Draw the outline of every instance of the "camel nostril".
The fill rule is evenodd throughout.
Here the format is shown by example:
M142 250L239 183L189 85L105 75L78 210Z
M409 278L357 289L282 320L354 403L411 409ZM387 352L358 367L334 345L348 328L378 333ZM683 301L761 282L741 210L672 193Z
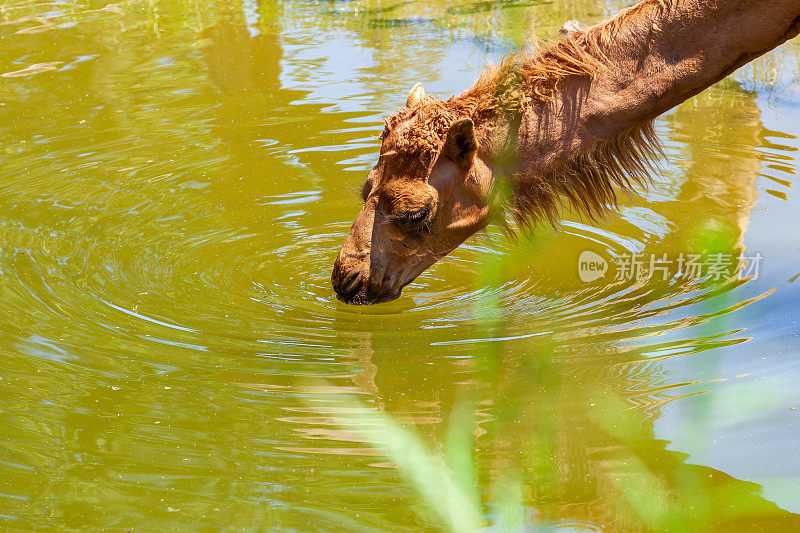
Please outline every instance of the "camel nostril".
M337 294L343 299L347 300L360 290L362 278L361 271L354 269L334 282L334 288Z
M353 271L346 276L342 285L343 292L347 293L354 292L354 289L356 289L360 282L361 277L359 271Z

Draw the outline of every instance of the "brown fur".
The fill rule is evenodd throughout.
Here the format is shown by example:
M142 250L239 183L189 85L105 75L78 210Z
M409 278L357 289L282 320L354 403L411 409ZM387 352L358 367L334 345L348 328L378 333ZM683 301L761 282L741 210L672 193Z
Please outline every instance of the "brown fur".
M550 46L544 49L534 42L532 53L516 52L506 57L501 64L484 69L475 85L464 93L444 101L429 99L412 108L402 108L386 118L383 138L400 123L405 125L398 139L397 149L431 161L441 149L447 130L453 122L464 117L471 117L478 128L485 122L497 120L499 113L516 122L531 106L546 104L560 84L570 76L592 78L605 66L604 48L627 24L651 7L669 10L670 0L645 0L597 26L568 33ZM533 182L517 183L513 188L514 198L506 204L520 223L527 224L544 218L555 225L559 217L559 210L565 200L576 210L594 219L618 203L615 188L630 190L634 184L642 186L649 182L652 168L651 163L661 153L651 120L646 122L622 132L582 153L576 153Z

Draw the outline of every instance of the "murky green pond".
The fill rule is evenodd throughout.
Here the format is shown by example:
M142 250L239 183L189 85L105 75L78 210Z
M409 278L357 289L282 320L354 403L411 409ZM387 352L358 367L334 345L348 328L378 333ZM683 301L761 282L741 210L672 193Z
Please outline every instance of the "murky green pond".
M800 209L793 186L800 156L800 45L788 44L656 122L667 155L654 186L596 225L569 214L558 231L546 226L512 240L492 228L422 275L397 301L372 307L349 307L336 301L328 279L333 261L360 203L358 191L376 156L382 116L404 103L407 90L419 80L439 98L467 89L483 65L517 47L532 19L545 37L571 17L591 24L628 4L614 0L398 1L367 0L315 2L144 0L111 4L91 0L0 4L0 530L122 531L465 531L473 527L586 531L793 531L800 530ZM583 282L578 259L588 250L610 265L602 278ZM693 258L705 271L679 276L679 262Z

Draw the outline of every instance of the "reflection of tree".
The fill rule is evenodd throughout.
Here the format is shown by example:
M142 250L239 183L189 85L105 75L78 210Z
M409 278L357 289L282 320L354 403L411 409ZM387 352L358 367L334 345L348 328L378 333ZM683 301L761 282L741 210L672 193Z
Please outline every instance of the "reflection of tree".
M49 142L38 146L45 152L59 151L69 153L75 151L74 138L66 132L81 133L85 146L112 142L118 138L116 130L118 123L113 115L113 104L121 97L112 91L106 74L110 64L107 60L111 54L111 42L100 30L111 18L108 13L91 13L81 16L81 12L65 4L49 10L49 17L43 18L40 9L11 9L5 14L7 19L0 28L0 38L4 43L0 50L0 73L21 68L29 64L55 62L61 71L36 74L34 85L27 83L28 78L16 78L9 83L5 78L0 84L0 100L9 105L3 111L13 110L13 115L3 121L0 130L5 145L9 142L29 142L33 135L46 135ZM54 129L55 121L66 111L75 119L73 123L60 124ZM70 21L69 27L62 28L50 20ZM13 33L40 28L53 28L15 35ZM75 59L99 56L97 60L77 60ZM37 156L29 152L28 157Z
M233 211L258 225L264 222L265 214L257 208L258 204L291 199L290 195L322 187L322 178L328 178L331 171L331 153L318 148L343 143L351 138L346 131L346 120L359 117L359 113L325 112L325 105L302 101L309 91L284 87L280 79L284 55L281 45L281 4L264 1L258 4L255 20L247 21L241 11L227 11L203 32L209 43L202 50L210 79L219 90L218 102L215 108L214 134L226 145L227 159L223 173L212 180L212 196L228 211Z
M691 203L696 208L682 211L682 218L674 221L678 231L669 234L670 241L664 244L678 249L697 248L708 244L709 239L717 240L701 233L713 232L727 242L713 243L726 252L742 245L751 210L758 196L755 185L760 169L760 164L756 149L764 132L754 94L742 92L733 82L727 82L728 90L717 85L680 106L667 119L681 150L671 158L677 162L685 162L686 174L679 193L667 202L681 204ZM653 202L653 209L658 212L669 210L669 206Z
M451 66L446 63L447 48L441 45L443 37L454 43L466 42L471 49L496 56L521 46L528 36L532 25L540 36L553 37L564 20L576 19L588 22L596 21L603 17L602 1L588 0L576 2L545 2L537 0L495 0L491 1L453 0L434 2L423 0L356 0L334 4L325 2L318 4L319 18L314 24L354 32L371 51L375 64L363 69L363 83L374 96L372 107L385 112L404 101L404 92L417 82L430 83L447 75L441 68ZM287 5L288 18L301 20L308 17L307 5ZM384 91L387 87L394 88L395 93L388 98Z

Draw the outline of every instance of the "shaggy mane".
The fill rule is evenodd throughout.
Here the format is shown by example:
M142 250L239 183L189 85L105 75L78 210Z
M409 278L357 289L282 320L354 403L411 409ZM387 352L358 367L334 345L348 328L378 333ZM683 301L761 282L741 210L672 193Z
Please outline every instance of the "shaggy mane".
M618 35L649 10L669 11L671 0L644 0L606 21L592 27L571 32L544 49L533 42L530 53L518 52L508 55L500 64L485 68L474 85L462 94L441 102L429 97L413 108L402 108L386 117L382 139L401 123L396 150L428 158L434 157L442 147L447 130L454 121L466 117L471 117L477 126L505 117L518 121L529 109L549 103L562 82L569 77L593 78L604 68L607 61L605 51ZM576 153L541 175L515 180L514 196L506 205L521 224L528 225L543 217L555 226L565 201L574 209L595 219L617 204L616 188L631 192L634 184L645 186L652 180L653 161L662 154L652 122L648 121L601 141L582 153Z

